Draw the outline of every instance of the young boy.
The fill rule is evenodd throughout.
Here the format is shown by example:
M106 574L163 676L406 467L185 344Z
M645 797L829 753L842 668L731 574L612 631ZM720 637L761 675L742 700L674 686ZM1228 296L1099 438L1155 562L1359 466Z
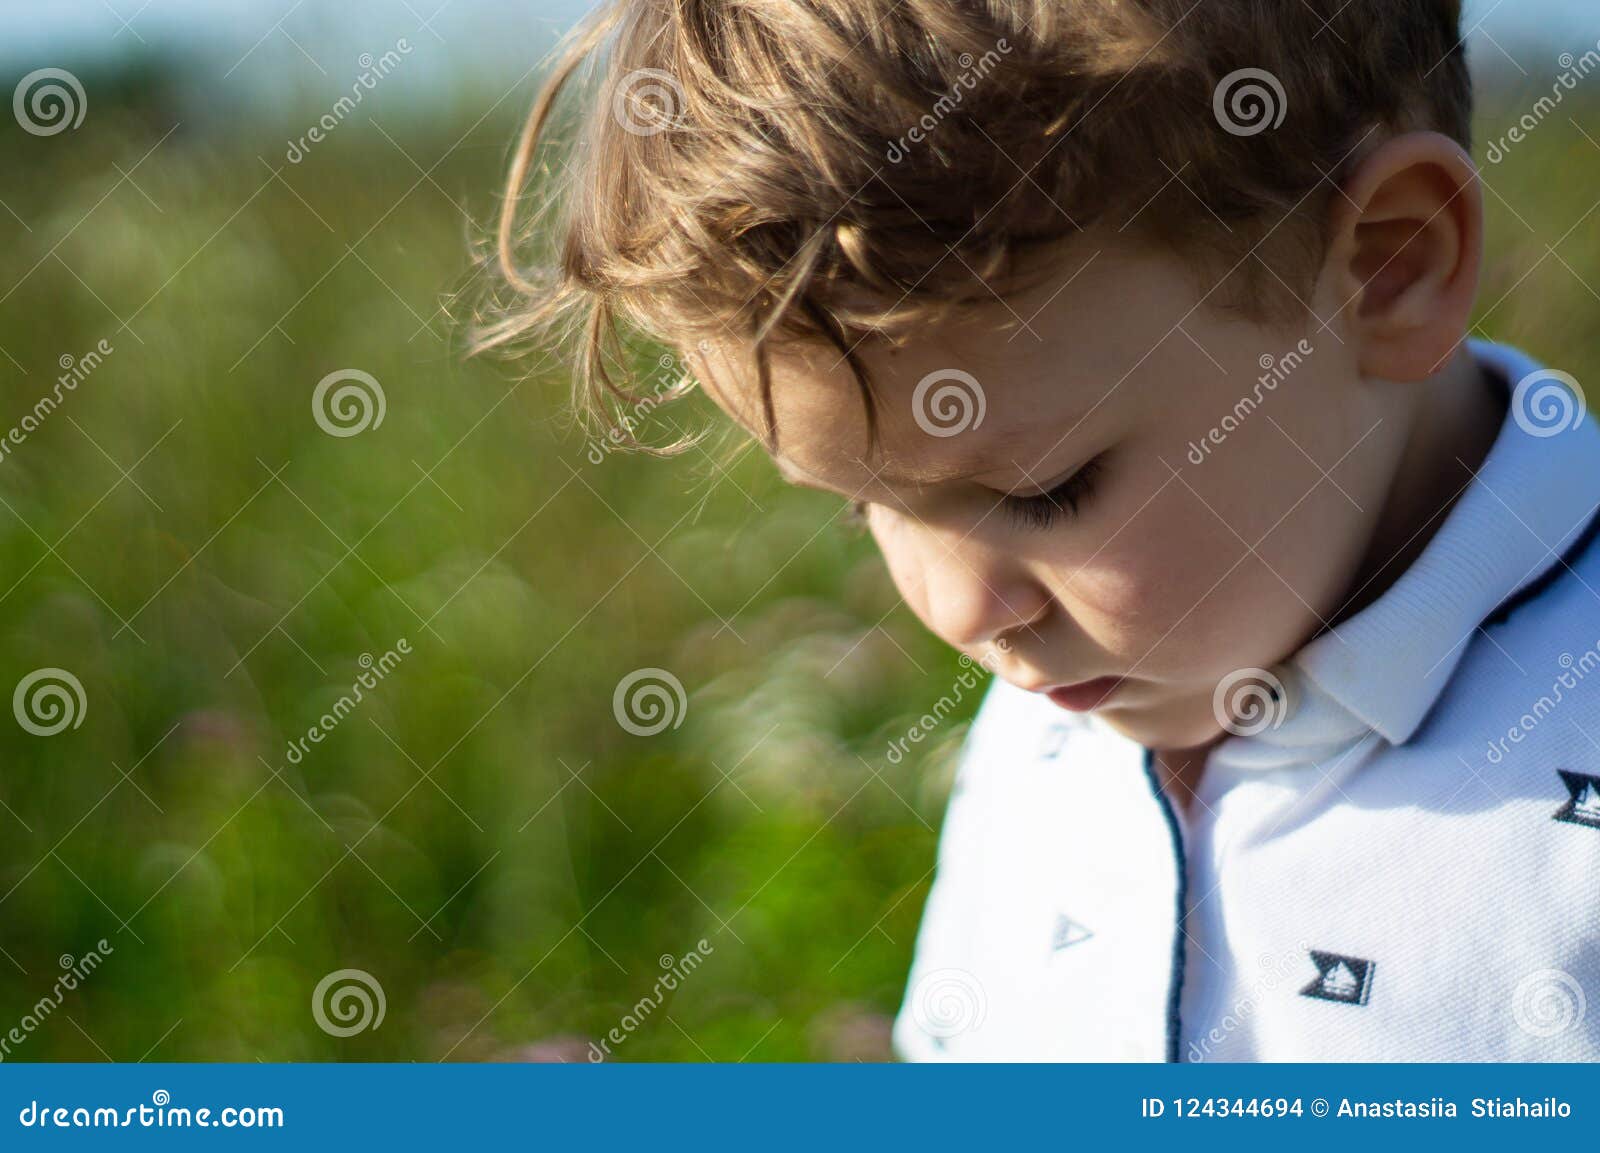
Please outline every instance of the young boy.
M514 165L499 258L519 296L487 343L580 330L579 398L597 412L638 395L617 381L621 333L641 332L676 346L717 405L765 444L788 480L841 494L867 522L907 603L936 635L998 674L967 740L895 1042L907 1059L1588 1060L1600 1059L1600 888L1600 675L1600 548L1600 441L1577 381L1507 347L1466 338L1485 243L1458 4L1438 0L827 0L615 0L579 31L534 112ZM598 78L574 151L545 158L558 95L587 60ZM552 172L536 229L558 258L540 275L523 270L515 205L532 171Z

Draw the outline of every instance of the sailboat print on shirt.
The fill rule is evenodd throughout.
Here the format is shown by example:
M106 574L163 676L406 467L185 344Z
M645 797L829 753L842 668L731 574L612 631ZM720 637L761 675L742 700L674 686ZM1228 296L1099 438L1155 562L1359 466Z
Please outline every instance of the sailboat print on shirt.
M1552 816L1556 820L1600 829L1600 778L1564 770L1557 770L1569 792L1569 800Z
M1311 949L1310 956L1320 975L1301 990L1301 996L1350 1004L1365 1005L1368 998L1376 965L1374 961Z

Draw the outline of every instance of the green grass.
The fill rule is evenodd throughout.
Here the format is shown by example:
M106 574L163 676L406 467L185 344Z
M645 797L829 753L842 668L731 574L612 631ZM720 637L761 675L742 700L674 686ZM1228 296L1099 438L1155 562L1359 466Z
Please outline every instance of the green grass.
M38 738L6 716L0 784L0 1035L53 988L60 955L82 956L104 937L114 952L9 1059L487 1058L557 1037L600 1038L702 936L713 952L617 1054L620 1059L801 1059L832 1054L896 1005L926 885L943 792L932 758L892 767L883 751L957 672L953 659L898 603L867 542L827 523L835 503L785 490L754 453L723 474L703 452L668 462L614 455L595 465L563 416L564 376L463 359L462 336L435 310L469 270L465 209L487 218L515 126L507 117L410 127L404 115L344 124L297 167L281 160L292 125L260 125L232 140L170 129L156 109L97 103L78 132L42 139L0 127L4 249L0 253L0 424L10 428L53 385L58 361L107 339L114 349L0 465L0 681L7 692L32 669L59 666L80 679L88 704L80 727ZM381 1028L337 1039L314 1024L311 991L327 972L349 966L374 974L388 1002ZM688 693L682 724L653 738L629 734L612 715L617 682L645 666L670 669ZM313 420L312 389L330 371L371 372L387 398L383 424L347 439L326 435ZM320 743L291 765L286 748L401 637L413 651ZM662 414L700 428L709 410L692 402Z
M837 502L785 489L753 452L724 474L702 452L669 462L613 455L595 466L563 418L564 375L469 360L438 306L468 273L469 213L489 217L520 98L468 130L492 96L429 122L399 113L351 119L296 166L281 159L300 122L245 124L225 133L180 127L153 79L118 99L96 98L80 130L42 139L0 123L0 432L20 422L61 370L105 338L114 350L0 465L0 691L40 668L68 669L84 686L83 723L46 738L0 724L0 1036L53 989L63 955L82 957L103 937L114 950L6 1059L482 1059L545 1051L581 1055L703 937L710 956L615 1052L619 1059L800 1059L883 1055L926 891L949 772L972 703L898 766L884 752L955 680L959 665L900 605L868 542L827 524ZM1600 150L1558 117L1489 174L1492 251L1484 300L1487 329L1582 375L1600 351L1594 327ZM312 390L328 373L355 367L375 376L387 398L384 423L348 439L326 435L312 418ZM317 1027L310 1005L318 980L341 967L373 973L388 1003L382 1027L339 1039ZM624 731L611 704L619 680L646 666L670 669L688 693L681 725L649 738ZM405 638L412 652L321 742L291 764L286 748L355 683L364 666ZM692 428L712 420L702 401L664 411Z

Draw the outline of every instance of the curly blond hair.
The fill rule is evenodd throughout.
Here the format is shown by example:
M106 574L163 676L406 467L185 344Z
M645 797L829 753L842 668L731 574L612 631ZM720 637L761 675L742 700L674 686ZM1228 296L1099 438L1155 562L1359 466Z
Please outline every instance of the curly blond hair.
M887 338L960 306L1014 290L1051 265L1058 247L1103 220L1184 254L1198 277L1223 271L1217 304L1258 316L1289 315L1323 259L1326 208L1349 157L1374 130L1437 129L1470 148L1471 91L1456 0L610 0L574 31L557 55L516 147L493 251L500 287L477 328L477 348L561 346L573 351L575 407L630 447L666 453L637 443L618 409L680 396L693 384L685 378L651 400L628 372L630 338L639 335L677 345L732 336L750 351L771 445L775 445L767 351L773 339L823 338L855 369L873 433L872 382L853 351L863 338ZM564 98L583 89L575 115Z

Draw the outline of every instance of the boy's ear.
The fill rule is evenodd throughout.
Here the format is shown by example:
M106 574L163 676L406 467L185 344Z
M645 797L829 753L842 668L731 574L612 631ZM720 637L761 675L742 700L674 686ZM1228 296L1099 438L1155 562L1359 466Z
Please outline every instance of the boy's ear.
M1360 342L1359 366L1365 375L1397 381L1418 381L1440 370L1466 333L1479 282L1483 244L1482 192L1476 166L1457 142L1439 133L1417 131L1391 139L1369 154L1343 183L1342 194L1334 197L1330 253L1348 328Z

